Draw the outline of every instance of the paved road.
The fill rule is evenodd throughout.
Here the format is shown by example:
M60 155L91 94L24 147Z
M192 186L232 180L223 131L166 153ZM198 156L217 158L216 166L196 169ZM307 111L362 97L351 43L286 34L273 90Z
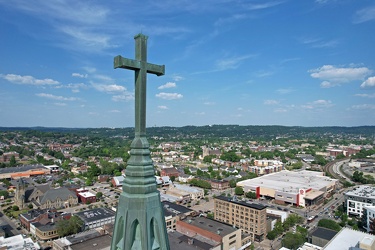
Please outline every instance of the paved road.
M1 212L0 213L0 225L5 232L7 236L12 236L22 234L22 231L18 230L17 229L18 226L16 224L14 220L12 220L6 216L6 215Z

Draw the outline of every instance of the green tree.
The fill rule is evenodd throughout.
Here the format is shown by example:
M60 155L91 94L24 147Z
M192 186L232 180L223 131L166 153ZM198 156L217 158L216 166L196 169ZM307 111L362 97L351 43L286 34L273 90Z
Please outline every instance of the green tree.
M248 192L245 194L247 198L252 199L256 199L257 197L256 198L256 193L254 192L248 191L250 192Z
M226 152L221 155L220 159L222 160L234 162L238 162L241 158L233 151L228 151L230 152Z
M296 249L303 244L306 240L304 236L299 233L295 233L287 232L284 237L282 241L283 246L290 249Z
M341 230L341 226L336 222L332 220L328 219L321 219L320 221L319 219L318 226L334 230L335 231L339 231Z
M16 166L17 163L14 155L12 155L10 159L9 166L13 167Z
M78 216L74 215L68 220L61 220L57 222L57 231L59 236L62 237L73 234L75 234L81 231L83 226L83 222Z
M4 199L7 199L9 196L9 192L5 190L0 190L0 196L3 196Z
M243 187L239 186L237 186L234 191L235 191L235 194L240 196L244 194L244 192Z
M96 193L96 197L97 199L101 199L103 195L103 193L99 191L99 192Z

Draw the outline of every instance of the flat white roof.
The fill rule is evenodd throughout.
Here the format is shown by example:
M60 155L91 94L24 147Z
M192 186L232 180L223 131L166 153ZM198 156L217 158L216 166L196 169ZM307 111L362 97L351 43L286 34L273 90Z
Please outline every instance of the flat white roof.
M293 193L297 193L301 189L310 189L319 190L336 182L337 180L323 175L323 172L309 171L305 170L299 171L293 172L295 171L282 170L282 171L274 173L269 174L259 177L238 182L237 185L242 186L258 186L270 188L280 191Z
M346 192L345 195L348 196L365 197L366 197L370 198L375 199L375 187L364 185L360 185L362 186L357 187L351 191Z
M357 247L357 245L360 241L364 243L371 244L371 243L375 238L375 236L370 234L354 230L344 227L335 237L330 240L324 248L326 250L339 250L337 249L344 250L348 249L351 247Z

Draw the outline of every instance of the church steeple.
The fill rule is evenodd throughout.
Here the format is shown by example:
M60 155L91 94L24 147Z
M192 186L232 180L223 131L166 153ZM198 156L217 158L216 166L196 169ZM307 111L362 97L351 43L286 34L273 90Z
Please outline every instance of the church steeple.
M135 36L136 46L136 60L128 59L119 56L115 57L114 64L115 68L121 68L135 70L135 137L131 145L130 157L126 169L126 177L123 183L123 191L120 196L118 205L111 247L111 250L169 250L169 243L166 228L164 214L160 200L160 194L157 190L153 163L150 155L149 144L146 138L146 83L147 73L155 74L159 76L164 74L164 65L158 65L147 63L147 37L141 34Z
M16 186L15 201L14 201L17 206L21 209L24 208L25 204L25 196L26 184L22 177L18 181Z

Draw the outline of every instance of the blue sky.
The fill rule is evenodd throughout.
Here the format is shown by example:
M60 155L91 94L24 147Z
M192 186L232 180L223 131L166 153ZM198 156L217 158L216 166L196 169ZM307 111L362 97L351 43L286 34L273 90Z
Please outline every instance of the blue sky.
M148 75L147 90L147 126L174 126L224 124L307 126L346 126L375 125L375 2L371 0L278 0L271 1L227 0L99 1L41 0L0 0L0 126L93 127L134 127L134 72L122 69L113 69L113 58L117 55L134 59L134 36L140 32L148 36L148 62L166 65L166 74L162 76Z

